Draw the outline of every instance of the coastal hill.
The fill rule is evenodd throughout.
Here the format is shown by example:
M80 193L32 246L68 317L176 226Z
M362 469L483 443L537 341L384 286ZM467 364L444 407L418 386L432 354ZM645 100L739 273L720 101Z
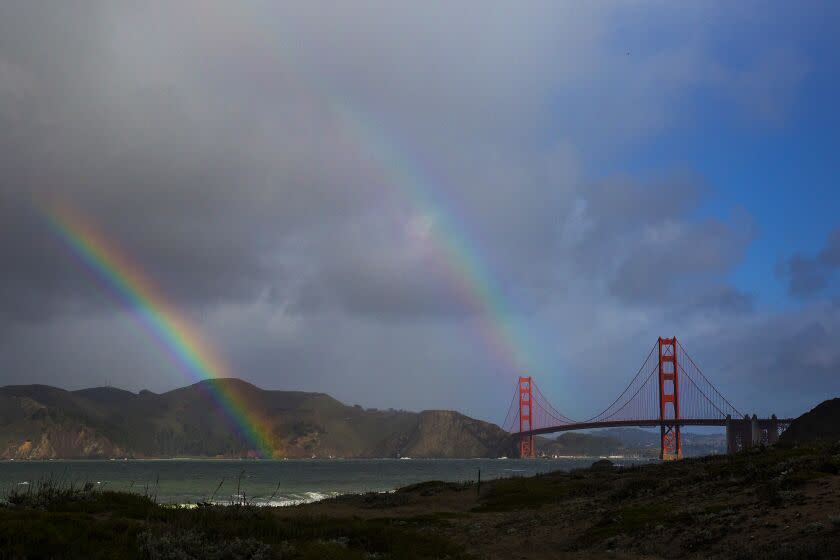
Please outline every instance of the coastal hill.
M780 436L780 443L791 445L810 443L836 443L840 441L840 398L835 398L823 402L808 412L795 419L784 433Z
M536 443L538 452L548 456L626 456L654 458L659 456L660 436L658 430L654 431L636 428L611 428L588 432L565 432L554 438L538 437ZM683 452L685 457L702 456L726 453L725 435L718 430L716 433L701 434L682 431Z
M418 413L394 410L378 410L346 405L323 393L315 393L263 390L237 378L202 382L161 394L145 391L138 393L107 387L70 391L42 385L8 386L0 388L0 458L33 459L63 458L252 457L260 454L252 440L241 433L241 424L212 397L213 393L236 394L238 401L247 403L249 417L258 419L261 433L267 433L273 456L294 458L325 457L495 457L514 454L515 446L510 436L495 425L449 411L425 411Z
M241 432L241 423L219 405L213 394L236 394L238 401L247 403L249 418L259 418L260 432L268 434L272 455L279 458L342 457L348 458L409 456L414 457L457 458L517 456L516 442L496 425L450 411L433 410L416 413L397 410L378 410L346 405L324 393L264 390L236 378L202 382L161 394L145 391L138 393L107 387L69 391L44 385L0 386L0 459L221 457L230 458L268 455ZM658 457L659 431L630 428L617 428L537 437L537 453L548 456L615 456ZM683 431L683 447L686 457L726 453L723 433L698 434Z

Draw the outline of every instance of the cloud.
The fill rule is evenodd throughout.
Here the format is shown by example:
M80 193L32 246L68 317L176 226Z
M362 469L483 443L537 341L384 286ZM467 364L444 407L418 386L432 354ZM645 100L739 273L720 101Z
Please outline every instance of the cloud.
M742 317L717 333L707 337L702 349L708 371L714 371L727 394L737 401L740 407L756 410L761 413L795 416L824 399L837 394L840 390L837 373L840 369L840 353L832 343L840 326L836 307L829 302L819 302L785 313L760 313ZM699 348L693 352L697 356Z
M319 9L293 4L272 8L209 2L201 25L195 25L191 3L130 8L95 2L86 10L59 10L48 16L27 5L7 6L2 31L3 123L1 196L4 200L0 255L15 263L1 307L20 317L47 317L69 299L96 306L109 304L52 244L29 207L33 193L59 193L83 211L142 265L174 299L196 306L255 299L266 293L298 307L332 299L347 310L378 313L392 307L406 313L459 310L432 255L414 256L413 241L398 233L403 224L367 227L371 214L390 215L409 223L441 209L471 243L493 247L486 258L503 291L549 292L558 272L549 263L560 250L562 222L578 199L588 199L589 215L601 221L597 235L612 236L611 229L666 208L661 184L637 199L638 192L613 189L604 201L577 175L579 149L587 134L573 126L550 148L524 149L523 144L558 95L573 94L576 115L620 109L629 91L606 83L616 67L638 93L635 110L612 114L611 124L626 131L625 140L650 133L650 122L668 120L668 99L689 87L700 42L689 51L671 49L612 60L616 50L602 39L623 11L546 5L455 13L444 7L409 13L372 4L337 10L328 21ZM612 292L638 300L652 284L638 279L646 250L660 250L650 238L622 266ZM391 147L384 152L343 119L342 105L362 114ZM658 229L678 228L693 194L686 189L667 203L675 224L657 224ZM420 180L436 208L418 207L401 183ZM394 151L425 171L426 177L407 177L390 155ZM703 242L687 227L669 244L699 250ZM665 13L660 21L668 26L677 15ZM597 90L601 99L578 99ZM652 71L674 67L681 72Z
M566 231L565 257L560 262L572 263L576 270L584 269L587 286L591 278L601 278L605 290L624 304L649 306L682 305L701 306L705 304L715 306L723 294L733 295L736 290L726 284L726 276L742 259L755 233L751 218L742 211L729 220L695 217L700 204L711 196L708 187L697 177L673 176L649 182L618 178L581 188L578 192L580 204L572 221L572 229Z
M824 247L814 256L809 256L802 254L796 254L780 264L778 268L779 274L787 280L790 294L799 297L810 297L826 290L836 278L836 271L840 266L840 227L830 233Z
M57 195L86 215L173 299L230 361L233 372L265 386L327 391L347 400L406 407L462 406L489 418L513 368L498 356L525 345L543 372L597 372L580 378L555 374L558 391L624 379L605 362L637 354L660 330L686 332L704 342L723 324L746 325L758 315L749 292L730 280L756 235L750 220L703 212L716 199L715 186L693 173L619 174L600 170L599 163L632 150L679 124L688 96L713 92L741 111L747 104L774 119L783 119L802 75L795 49L762 47L734 64L720 48L749 16L734 9L735 29L723 28L705 9L537 3L528 6L481 2L470 7L443 5L410 10L376 2L358 2L325 10L309 3L150 2L140 7L90 1L83 8L9 3L0 8L0 258L0 320L3 379L80 386L103 382L162 391L185 381L150 339L133 325L122 301L115 299L46 228L37 197ZM827 246L818 266L836 266L835 252ZM478 386L483 390L461 400L455 391ZM371 397L372 385L389 388Z

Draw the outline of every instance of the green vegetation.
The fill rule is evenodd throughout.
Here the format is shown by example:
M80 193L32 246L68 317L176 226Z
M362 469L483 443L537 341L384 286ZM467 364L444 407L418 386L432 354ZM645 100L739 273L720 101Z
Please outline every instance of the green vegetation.
M247 506L209 506L190 509L158 505L147 495L98 491L89 485L77 486L44 482L29 490L11 493L0 511L0 556L16 558L139 558L152 559L175 558L217 559L228 558L339 559L387 558L411 559L442 558L467 558L461 548L434 534L417 530L438 520L418 518L413 524L397 523L389 519L357 520L338 519L321 516L278 517L272 509Z
M262 508L245 505L180 508L156 504L153 487L144 494L113 493L90 484L74 485L49 480L11 492L0 506L0 558L126 558L149 559L190 558L372 559L483 558L508 557L513 549L521 558L601 558L614 553L621 558L823 559L840 557L840 444L801 448L756 448L735 456L720 456L627 468L599 464L588 469L485 482L480 491L473 483L424 482L391 493L344 496L315 504L291 508Z
M643 531L649 531L657 525L672 524L677 520L673 518L672 508L666 504L647 504L643 505L626 507L605 513L601 519L581 536L577 543L584 546L602 541L609 537L621 534L633 535Z
M497 523L497 527L528 527L531 533L544 526L556 527L545 538L556 538L565 531L561 548L571 553L586 551L598 558L597 551L621 550L630 557L667 557L676 555L729 558L836 558L840 549L840 504L840 445L815 445L805 448L755 448L734 456L717 456L628 468L603 467L524 478L507 479L490 484L472 511L476 513L510 513L511 521ZM752 534L762 535L747 549L739 543Z
M596 494L608 487L605 478L596 475L586 476L581 476L576 472L571 473L554 473L527 478L518 477L497 481L482 495L479 506L474 509L479 512L500 511L509 511L525 509L532 509L578 496Z

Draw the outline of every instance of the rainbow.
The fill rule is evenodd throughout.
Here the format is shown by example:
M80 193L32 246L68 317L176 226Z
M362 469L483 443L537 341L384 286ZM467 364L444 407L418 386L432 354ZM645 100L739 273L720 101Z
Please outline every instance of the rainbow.
M228 366L202 337L198 329L165 298L158 286L114 243L106 239L92 221L61 201L51 200L40 206L44 213L48 227L71 251L112 293L129 305L136 318L166 349L177 364L196 381L209 381L200 385L221 408L234 428L255 447L254 451L261 457L271 458L277 455L271 428L266 420L251 412L235 384L218 382L222 379L231 377Z
M290 65L296 78L309 88L336 118L339 125L339 133L346 135L349 144L357 149L360 155L375 161L383 172L387 173L389 186L400 192L419 214L432 218L431 230L441 270L446 274L452 290L475 315L477 330L484 345L495 357L495 362L509 375L527 375L542 368L546 360L538 351L544 344L535 344L535 334L521 319L500 287L487 263L467 226L465 212L458 210L458 204L409 155L412 151L407 149L375 119L346 96L340 96L334 86L318 78L308 67L302 66L284 49L278 49L262 62L280 62ZM273 36L292 35L284 26L283 18L270 18L256 10L239 6L235 13L237 25L241 25L243 31L258 36L263 32ZM232 12L209 9L204 24L212 35L231 21Z
M490 270L477 245L472 242L463 217L464 212L457 212L458 205L453 199L447 199L442 189L435 187L436 182L423 172L421 166L408 157L409 150L399 148L395 139L384 131L383 127L361 111L331 97L329 103L343 130L358 148L363 156L376 162L388 174L388 185L399 191L418 213L431 218L430 232L442 270L447 274L451 287L465 305L473 310L477 319L475 323L485 345L494 355L498 364L510 375L526 375L538 368L536 349L529 343L534 337L526 336L527 328L511 309L509 303Z

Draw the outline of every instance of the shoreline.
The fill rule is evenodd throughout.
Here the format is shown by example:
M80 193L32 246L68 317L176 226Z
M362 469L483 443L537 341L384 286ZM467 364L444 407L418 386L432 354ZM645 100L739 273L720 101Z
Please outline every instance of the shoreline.
M0 463L0 490L17 487L22 481L36 485L45 482L72 483L78 486L90 482L112 491L148 492L158 496L159 502L181 505L210 501L227 504L239 502L236 496L245 493L249 501L262 505L272 496L283 506L312 502L329 497L377 492L392 492L402 487L428 480L459 482L478 480L480 470L483 482L499 478L530 476L551 471L588 467L594 459L559 460L433 459L402 460L388 458L371 459L260 461L178 459L121 461L93 460L35 461Z
M659 462L659 458L647 457L609 455L599 456L579 455L559 456L549 457L539 457L526 459L501 457L476 457L462 458L440 457L370 457L330 458L326 457L306 458L276 458L272 459L242 458L192 457L160 457L138 458L58 458L40 459L0 458L0 464L7 463L89 462L100 462L104 463L117 462L238 462L264 463L301 462L325 462L378 461L403 461L407 460L418 461L524 461L529 462L538 461L581 460L598 460L603 459Z
M211 556L213 550L238 550L241 557L249 557L258 549L267 557L359 559L368 558L429 559L447 557L453 560L515 557L526 560L557 558L579 559L613 557L631 560L680 557L692 559L731 558L750 560L840 557L840 445L818 448L757 448L733 456L715 456L618 468L603 464L584 468L476 482L429 481L406 485L392 491L346 493L305 504L262 507L246 504L171 507L156 503L150 496L73 488L51 488L19 494L0 507L0 543L15 543L17 554L65 557L69 546L76 546L74 557L135 555L139 547L152 547L160 553L198 558Z

